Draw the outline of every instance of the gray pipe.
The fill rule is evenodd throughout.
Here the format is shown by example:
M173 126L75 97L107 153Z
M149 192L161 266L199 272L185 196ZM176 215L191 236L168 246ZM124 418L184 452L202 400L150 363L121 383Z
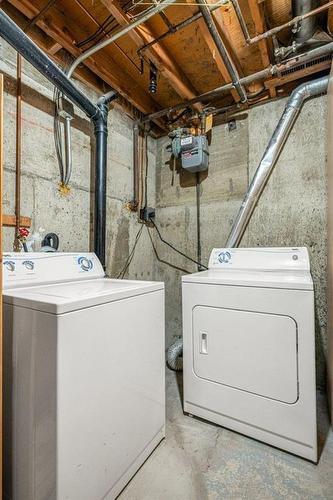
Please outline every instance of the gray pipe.
M163 11L167 7L175 2L177 0L161 0L161 2L149 9L140 17L135 20L124 27L122 27L115 33L108 38L95 45L81 54L73 63L70 67L67 72L68 77L70 78L77 67L85 60L94 54L98 51L106 47L145 22L156 14Z
M312 97L318 96L327 92L329 76L327 76L302 84L293 91L289 98L283 113L252 180L233 225L225 247L237 247L239 244L255 207L269 178L276 164L285 143L291 131L305 100Z
M65 120L64 124L65 140L65 157L66 169L64 175L64 184L66 187L69 183L71 177L72 169L72 157L71 153L72 149L71 138L71 117L66 117Z
M242 102L247 102L247 97L246 92L244 88L240 82L240 78L238 74L237 70L231 59L223 42L217 29L212 15L206 0L196 0L200 11L207 27L213 39L219 53L231 78L233 85L240 97Z
M247 43L250 43L251 38L247 27L246 23L239 5L238 0L231 0L231 2L233 6L238 20L242 30L245 39Z
M305 19L300 22L300 26L296 33L294 38L297 43L303 43L312 38L316 28L316 17L312 16ZM292 0L292 9L293 17L301 16L308 13L319 5L317 0Z
M300 54L287 62L269 66L265 69L240 79L240 83L244 86L248 86L255 82L261 81L303 64L310 62L327 55L333 53L333 42L329 42L329 43L308 52L304 54ZM166 115L174 111L183 109L184 108L195 103L213 99L219 97L220 95L231 91L234 87L232 83L228 83L204 93L189 100L181 102L145 116L142 120L144 123Z

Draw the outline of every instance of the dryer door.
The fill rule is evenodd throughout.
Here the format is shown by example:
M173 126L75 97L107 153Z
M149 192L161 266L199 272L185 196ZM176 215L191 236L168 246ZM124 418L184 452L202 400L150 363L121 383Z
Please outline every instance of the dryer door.
M267 398L291 404L295 403L298 398L297 326L295 320L288 316L277 315L258 312L237 310L203 306L196 306L193 310L193 356L194 372L198 377L239 390L255 394Z

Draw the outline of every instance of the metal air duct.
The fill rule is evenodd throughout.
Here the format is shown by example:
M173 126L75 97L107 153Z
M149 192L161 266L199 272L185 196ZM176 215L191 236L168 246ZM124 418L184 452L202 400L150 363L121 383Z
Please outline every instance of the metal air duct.
M299 23L299 27L296 32L294 37L296 42L301 44L312 38L315 32L316 26L316 16L306 18ZM292 9L293 17L302 16L306 14L315 9L318 5L318 0L292 0Z
M329 77L327 76L302 84L293 91L288 100L283 113L252 180L233 225L225 247L238 247L254 209L274 168L285 143L291 131L305 100L327 92Z

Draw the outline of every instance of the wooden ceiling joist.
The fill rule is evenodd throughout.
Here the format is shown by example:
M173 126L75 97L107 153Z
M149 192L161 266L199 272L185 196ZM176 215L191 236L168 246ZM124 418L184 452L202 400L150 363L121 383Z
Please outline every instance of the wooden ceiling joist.
M146 54L153 63L169 82L178 95L184 99L191 99L196 96L197 92L187 77L164 47L162 43L159 43L146 50ZM146 23L138 27L130 32L129 35L139 49L156 38ZM124 12L117 0L100 0L121 26L126 26L130 24L131 20L129 16ZM196 104L194 107L199 110L203 109L201 104Z
M222 79L222 83L228 83L232 81L229 73L222 58L219 53L206 24L202 17L198 22L198 27L201 34L218 69L221 75ZM239 102L240 98L236 90L232 90L231 93L235 102ZM197 12L197 8L190 6L191 0L185 0L189 3L189 7L192 13L193 14Z
M170 110L178 103L177 110L182 110L192 101L191 107L201 111L204 105L195 103L197 94L204 94L238 78L226 60L220 38L239 76L252 75L274 64L271 41L263 38L256 44L247 44L242 31L242 25L231 2L223 2L211 15L215 25L211 31L211 19L205 16L206 22L197 15L192 23L187 21L201 9L191 0L167 6L166 17L156 15L85 60L75 71L75 77L99 92L107 92L111 87L119 92L132 114L138 116L137 110L146 115L155 114L154 122L163 130L168 130L167 119L160 117L172 115L158 113L161 109ZM42 13L28 34L41 48L63 67L67 67L89 47L110 36L114 31L127 26L149 7L135 0L129 8L124 6L126 0L58 0L50 4L49 10L42 12L49 2L45 0L0 0L0 5L21 28L26 28L30 20ZM279 26L291 20L291 0L239 0L242 16L252 37L266 31L265 20L269 26ZM324 60L319 65L313 64L292 74L284 75L264 81L264 77L246 88L246 92L257 98L249 101L249 106L278 95L287 95L297 80L307 78L319 71L327 71L330 63ZM141 68L138 50L163 35L163 39L146 48L143 53L145 62L152 61L161 76L156 94L149 94L149 75L146 64ZM235 86L229 85L227 93L216 95L205 106L225 107L241 100ZM282 45L290 44L292 34L288 27L283 32ZM328 25L333 32L332 11L328 11ZM324 18L321 23L322 30L328 29ZM215 0L205 0L210 5ZM176 29L180 22L184 25Z
M67 65L70 58L70 54L51 38L43 32L40 28L34 26L29 29L29 35L45 53L51 56L56 63L63 67ZM77 79L93 90L100 92L104 92L103 85L103 81L93 72L88 68L83 65L77 69L76 75ZM3 1L2 8L23 31L27 24L26 17L9 3L4 4Z
M118 90L123 96L143 113L148 114L153 110L157 111L159 107L155 101L135 82L131 76L115 63L109 54L104 51L102 55L100 51L85 61L85 65L112 87ZM54 7L44 18L37 21L37 26L64 48L74 57L78 57L82 52L72 43L74 38L71 34L75 28L72 24L69 19L56 9ZM24 14L29 20L37 15L40 9L35 3L28 0L9 0L9 2ZM157 124L161 127L165 128L164 122L160 120Z
M262 7L259 5L258 0L248 0L249 7L254 25L256 35L260 34L265 32L265 23L262 11ZM267 40L261 40L258 45L260 52L262 63L264 67L268 67L270 64L269 49ZM275 88L271 87L269 91L272 98L276 96Z
M212 16L215 21L217 27L222 40L238 72L240 77L244 75L242 66L238 57L238 55L232 40L233 34L229 32L229 28L226 24L224 20L228 11L230 7L228 4L226 8L226 6L222 5L221 8L213 12ZM210 0L206 3L212 3L216 0Z

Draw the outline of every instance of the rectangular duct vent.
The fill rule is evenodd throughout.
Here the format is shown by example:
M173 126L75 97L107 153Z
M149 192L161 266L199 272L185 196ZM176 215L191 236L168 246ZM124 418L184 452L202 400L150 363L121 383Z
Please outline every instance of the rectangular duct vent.
M316 65L322 63L326 61L330 61L332 58L332 56L333 55L329 54L313 60L305 63L302 63L290 69L281 72L281 76L285 76L296 72Z

